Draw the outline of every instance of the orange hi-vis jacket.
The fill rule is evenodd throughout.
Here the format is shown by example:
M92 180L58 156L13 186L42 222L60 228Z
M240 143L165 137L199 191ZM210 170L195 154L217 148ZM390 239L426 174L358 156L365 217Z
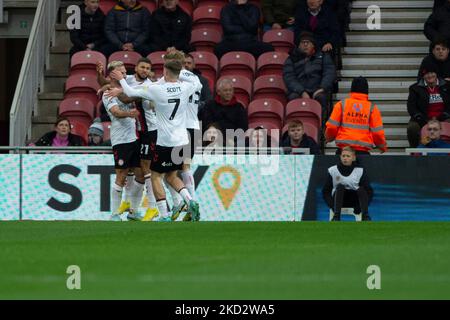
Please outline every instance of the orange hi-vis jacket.
M368 151L376 147L383 151L387 150L386 142L381 115L376 105L370 102L367 94L359 93L350 93L350 97L335 104L331 115L326 124L326 129L325 134L327 141L331 141L335 140L337 146L341 149L346 146L350 146L356 150L364 151Z

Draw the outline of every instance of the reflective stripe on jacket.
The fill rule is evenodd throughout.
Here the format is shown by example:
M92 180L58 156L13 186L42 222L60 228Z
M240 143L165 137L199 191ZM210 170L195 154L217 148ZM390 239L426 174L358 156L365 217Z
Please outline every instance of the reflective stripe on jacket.
M376 105L370 102L367 94L357 93L350 93L350 97L339 102L334 106L332 114L326 124L326 129L325 134L328 141L336 140L336 145L340 148L346 146L350 146L356 150L368 151L375 147L385 151L386 149L386 142L381 115Z

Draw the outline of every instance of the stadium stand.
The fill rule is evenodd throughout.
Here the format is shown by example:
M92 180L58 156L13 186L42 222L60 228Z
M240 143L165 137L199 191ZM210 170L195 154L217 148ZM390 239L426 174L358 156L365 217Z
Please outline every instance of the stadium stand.
M237 75L238 76L222 76L217 80L219 81L224 78L228 78L233 82L234 88L234 92L237 100L243 104L245 108L247 108L251 100L252 94L252 82L247 78L246 77Z
M281 30L270 30L264 33L263 38L263 42L271 43L275 50L278 51L288 53L294 48L294 33L286 28Z
M283 67L285 62L288 57L288 53L282 52L268 52L263 54L258 58L257 62L257 66L256 75L257 77L265 75L278 75L283 76Z
M282 76L278 75L264 75L257 78L254 83L253 90L253 99L267 98L271 98L275 99L279 101L285 106L287 102L286 93L286 88Z
M139 53L131 51L118 51L114 53L109 57L108 62L109 63L112 61L123 61L128 72L133 72L138 60L142 57Z
M96 66L97 62L101 62L103 66L106 66L106 60L105 56L101 53L96 51L82 51L77 53L72 56L71 60L70 75L81 74L92 74L96 75Z
M285 121L286 123L290 120L296 119L301 120L304 124L308 123L316 127L320 132L321 126L322 114L322 110L319 102L315 100L311 99L304 99L300 98L290 101L286 106L286 110Z
M70 118L72 120L76 120L82 122L88 121L93 122L95 109L93 102L89 100L84 98L69 98L64 100L63 100L59 106L59 116Z
M148 55L147 58L151 61L152 65L152 70L155 74L157 78L158 77L162 76L163 72L164 60L165 51L157 51Z
M221 33L223 33L222 27L220 23L220 15L221 7L217 6L202 6L196 8L193 13L193 30L200 29L212 29L216 30Z
M214 89L217 76L219 68L219 62L217 58L213 53L209 52L194 51L196 52L191 52L191 54L194 58L197 70L198 69L201 71L203 76L208 79L210 88Z
M249 122L262 122L269 123L273 124L275 128L281 129L283 125L284 111L284 106L278 100L272 99L258 99L252 101L249 105L247 109Z
M191 43L196 49L196 51L205 51L213 53L215 45L220 42L222 38L222 33L214 29L203 28L201 29L197 29L192 31Z
M254 80L255 71L256 67L256 61L252 54L246 52L238 51L235 51L224 54L220 60L220 72L221 76L228 76L226 75L235 76L240 75L245 77L252 81Z

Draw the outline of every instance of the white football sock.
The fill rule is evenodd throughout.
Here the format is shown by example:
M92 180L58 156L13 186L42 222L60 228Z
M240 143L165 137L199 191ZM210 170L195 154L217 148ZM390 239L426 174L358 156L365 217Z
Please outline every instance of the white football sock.
M164 181L167 187L168 188L172 198L173 204L173 206L177 206L180 205L183 200L182 197L181 198L179 194L165 179Z
M131 204L130 206L134 213L138 212L143 193L144 184L140 183L134 179L132 184L129 190L129 197Z
M189 192L186 188L182 188L179 192L180 195L186 204L188 204L192 199L192 198Z
M123 200L126 201L130 201L130 194L131 190L130 189L132 188L134 179L134 174L132 175L127 175L126 179L126 183L123 192Z
M167 203L165 199L155 202L160 215L163 218L165 218L169 216L167 208Z
M151 208L155 208L156 206L156 201L153 190L151 178L151 174L149 174L145 176L145 180L146 192L147 198L149 202L149 207Z
M194 199L195 201L195 183L193 175L191 170L187 170L189 171L183 171L181 174L182 179L185 186L189 192L193 200Z
M111 212L114 214L116 214L120 205L122 197L123 187L120 186L114 183L112 186L111 195Z

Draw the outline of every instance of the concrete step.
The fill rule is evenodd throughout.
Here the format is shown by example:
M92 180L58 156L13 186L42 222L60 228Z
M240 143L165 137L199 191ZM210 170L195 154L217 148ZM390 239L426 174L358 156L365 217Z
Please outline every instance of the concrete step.
M44 79L44 91L47 92L63 92L65 88L64 86L67 79L67 77L63 76L62 77L56 76L58 77L52 76L46 76Z
M345 56L342 60L344 66L359 65L367 66L372 65L396 66L410 65L419 66L423 58L421 57L392 57L388 59L376 57L374 58L361 57Z
M44 124L55 123L57 119L57 115L56 112L54 116L35 116L32 118L32 122L34 125L37 124Z
M430 49L426 46L417 46L407 47L403 46L393 47L373 47L367 46L369 47L345 47L342 54L396 54L400 54L404 56L412 54L417 55L426 55Z
M41 100L62 100L64 96L63 92L46 92L42 93L39 93L38 95L38 99Z
M408 97L408 93L404 93L370 93L369 96L370 100L375 101L385 100L398 101L406 101ZM348 93L338 93L336 96L336 100L340 100L344 99L348 97Z
M390 19L394 19L397 21L401 20L402 21L412 19L420 19L420 21L424 21L428 18L431 13L431 10L422 10L418 11L406 10L402 9L402 11L395 10L383 10L381 16L382 22ZM366 13L366 9L361 9L359 10L355 10L351 12L351 21L359 20L366 20L371 15ZM410 1L407 2L410 3Z
M417 76L417 69L412 70L410 69L403 70L399 69L393 70L392 69L388 70L375 70L359 69L356 70L341 70L340 74L342 78L343 77L347 77L351 78L360 76L369 77L406 77L413 78Z
M59 105L62 100L62 96L61 99L39 99L38 104L37 113L34 115L38 117L47 116L56 116L58 108Z
M424 23L405 23L401 22L393 23L383 23L382 21L381 26L381 30L388 31L386 30L399 31L411 30L418 31L423 30L424 26ZM379 30L372 30L368 28L366 23L351 23L349 27L349 30L358 30L372 32L376 32Z
M32 136L31 140L34 142L36 141L46 133L53 130L54 128L54 122L52 123L41 123L33 124L32 129Z
M69 55L67 54L54 53L50 53L50 64L48 68L50 70L66 70L68 71L70 66L70 62Z
M70 33L66 30L61 31L57 30L56 29L55 37L55 41L53 45L56 46L60 46L67 47L68 45L69 49L72 45L72 43L70 39Z
M387 139L388 150L390 148L405 148L409 147L409 144L407 140L406 139L402 139L396 140ZM336 145L334 141L330 143L328 143L326 144L326 148L336 148Z
M402 116L389 116L383 117L383 124L397 124L404 125L408 123L410 119L410 117L409 115L406 115Z
M409 86L415 82L412 81L369 81L369 92L372 93L394 92L401 93L409 92ZM339 82L339 90L342 92L349 92L351 87L351 79Z
M402 9L409 8L407 9L414 8L422 8L431 9L433 6L433 0L421 0L401 1L403 0L395 1L378 1L364 0L362 1L354 1L352 7L355 8L366 9L370 6L375 5L382 9L397 8Z
M354 32L347 35L347 41L352 42L380 42L393 41L391 42L398 41L402 42L421 41L428 41L422 32L418 33L401 34L397 33L390 32L378 33L365 33L367 32L357 33Z
M69 70L67 69L48 69L50 70L45 70L45 77L60 77L67 78L69 75ZM65 78L64 81L66 80Z

